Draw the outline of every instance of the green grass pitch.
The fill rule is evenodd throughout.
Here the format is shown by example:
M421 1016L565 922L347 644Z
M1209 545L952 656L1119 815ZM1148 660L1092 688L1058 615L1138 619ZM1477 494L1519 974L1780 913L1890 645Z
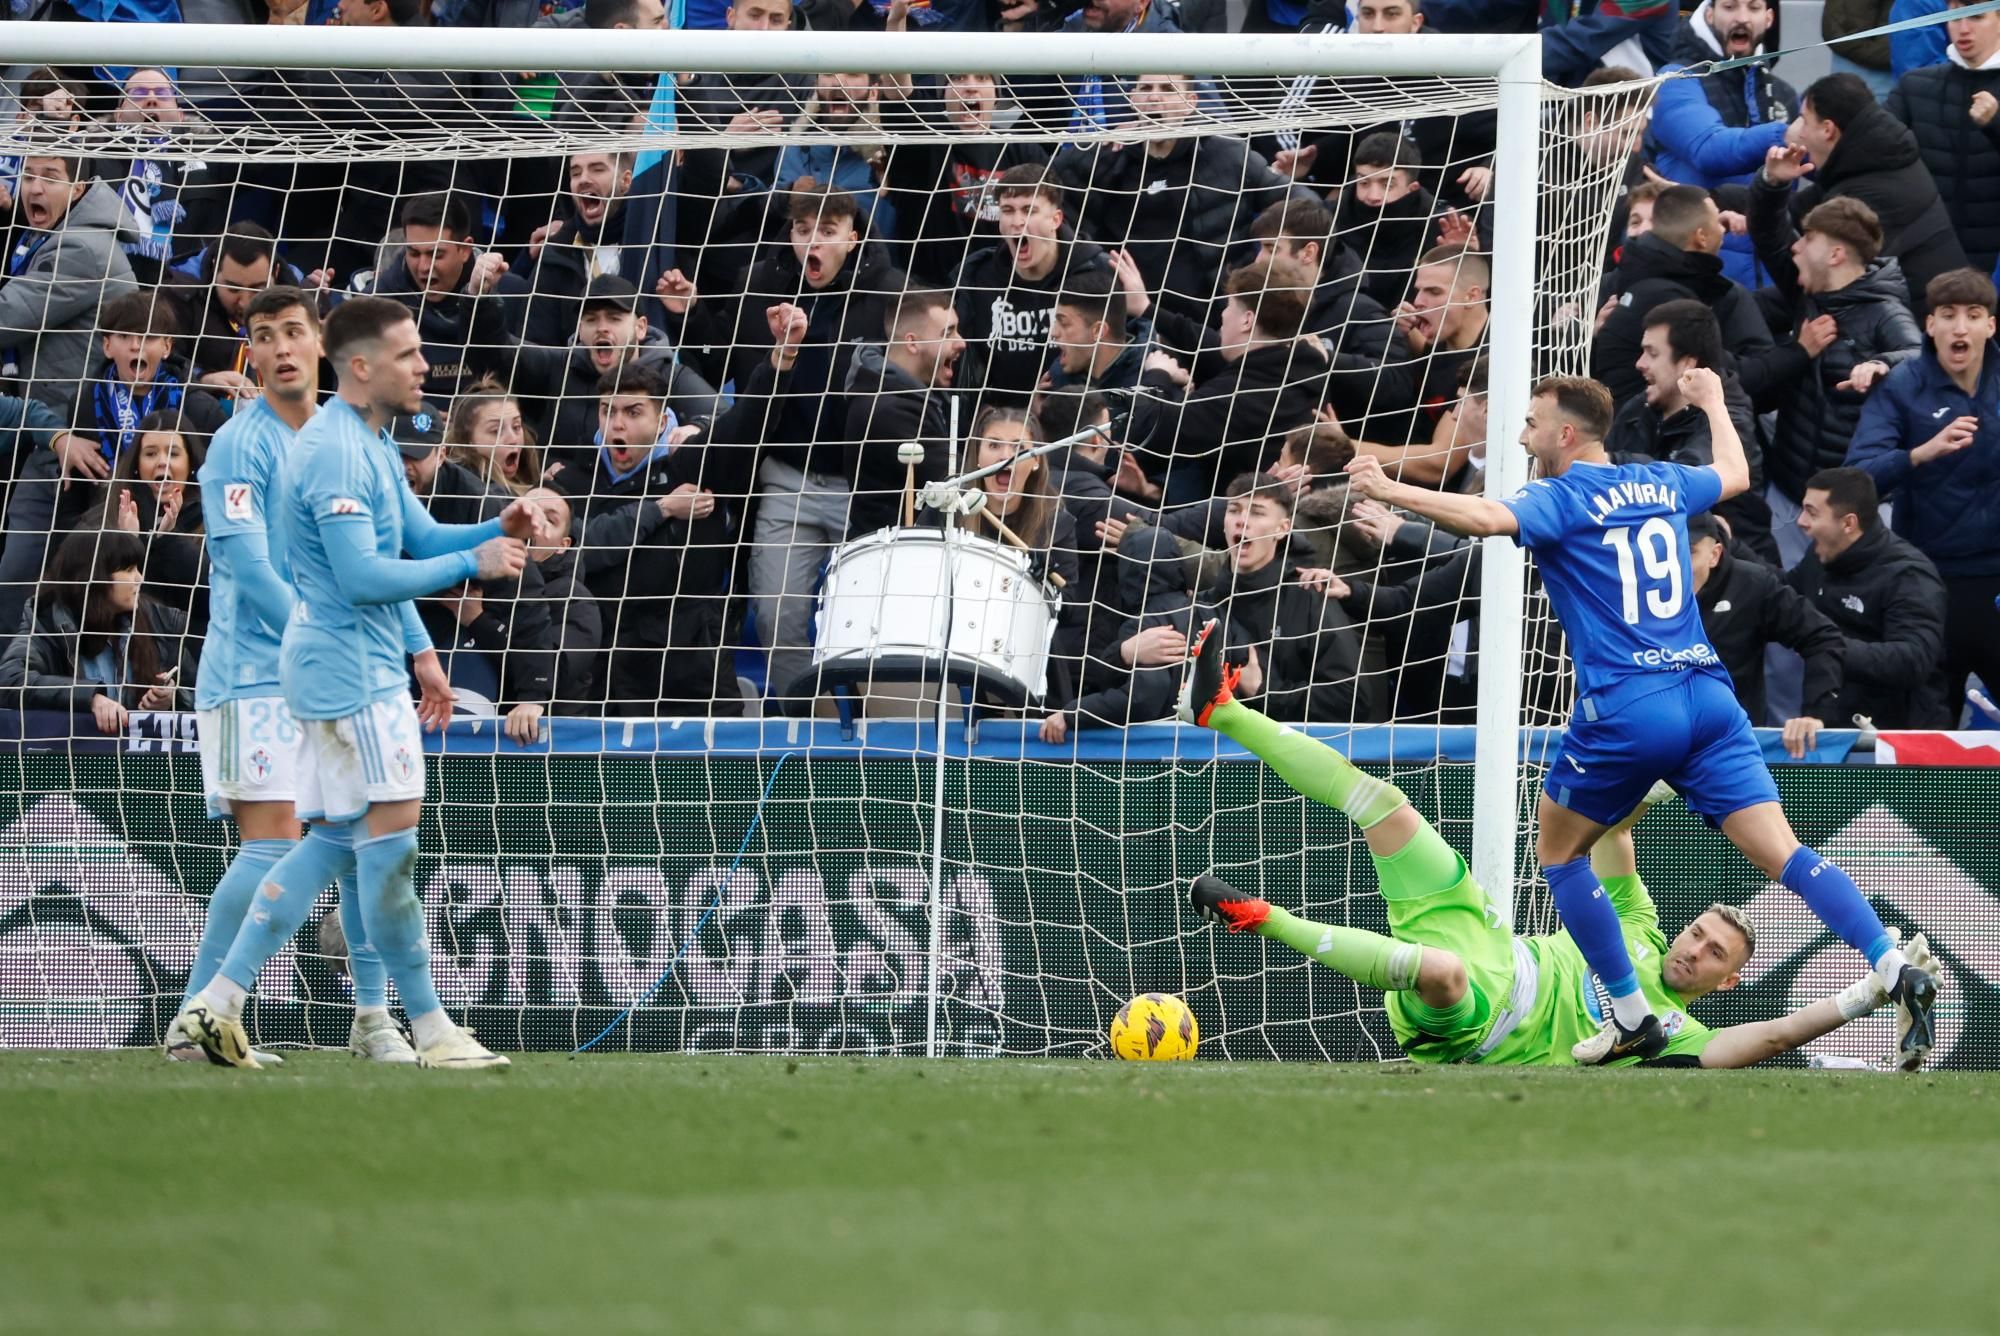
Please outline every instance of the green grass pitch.
M43 1054L0 1053L0 1333L102 1333L755 1333L937 1336L1547 1332L1993 1331L2000 1319L2000 1076L1928 1074L1909 1079L1798 1070L1718 1074L1084 1062L525 1056L506 1074L439 1075L314 1053L264 1075L171 1065L151 1053Z

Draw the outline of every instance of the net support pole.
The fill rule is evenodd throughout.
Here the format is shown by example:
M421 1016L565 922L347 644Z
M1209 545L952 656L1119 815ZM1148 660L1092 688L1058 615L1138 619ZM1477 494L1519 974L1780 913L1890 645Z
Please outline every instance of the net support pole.
M947 782L946 734L948 725L950 682L948 667L940 671L934 724L936 745L931 835L932 848L928 893L928 937L926 955L925 1057L937 1057L941 969L945 820L945 789ZM950 513L946 513L945 600L948 614L951 606L955 573L950 548L954 525Z
M1535 255L1539 200L1539 148L1542 89L1539 46L1530 46L1506 62L1499 76L1497 149L1494 167L1494 240L1490 296L1488 428L1485 479L1487 496L1499 498L1513 494L1527 479L1527 458L1517 438L1526 417L1533 366ZM1485 538L1480 589L1479 650L1471 870L1511 929L1515 916L1519 738L1522 725L1525 555L1508 537Z
M940 996L947 768L946 741L949 713L949 633L943 649L947 666L940 674L935 722L936 759L932 816L932 842L928 913L925 1048L926 1058L938 1057L938 1024ZM952 625L951 606L955 591L955 567L951 545L955 529L955 510L944 510L944 592L946 615L942 623L948 628ZM949 440L946 466L947 476L955 475L958 469L959 401L955 394L949 397Z

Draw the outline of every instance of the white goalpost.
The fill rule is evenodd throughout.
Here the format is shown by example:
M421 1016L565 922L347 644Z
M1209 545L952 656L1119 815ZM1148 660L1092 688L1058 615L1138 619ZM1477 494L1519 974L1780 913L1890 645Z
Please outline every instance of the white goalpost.
M947 555L934 650L902 712L866 700L778 719L780 620L817 609L821 640L849 534L766 552L788 583L824 564L828 585L772 593L754 550L782 478L807 497L829 456L806 448L780 470L702 482L728 523L707 538L690 511L682 538L615 558L629 600L604 596L611 503L574 473L621 444L597 411L588 311L652 312L659 375L713 381L700 441L710 470L753 409L767 438L802 399L850 394L866 320L859 278L805 352L842 369L807 392L759 389L766 308L833 309L812 290L760 289L756 259L785 241L785 192L729 167L655 267L631 240L529 228L574 179L547 164L612 154L611 174L666 154L668 192L692 190L676 155L795 147L854 153L875 169L861 204L917 212L954 187L901 187L893 159L959 141L998 146L990 176L972 180L964 260L992 241L991 183L1020 144L1133 153L1207 137L1253 143L1441 122L1445 179L1476 159L1457 128L1470 116L1492 116L1491 189L1465 206L1473 262L1491 267L1485 299L1483 490L1504 497L1528 478L1518 438L1536 376L1584 370L1609 217L1653 89L1646 81L1575 93L1543 84L1538 37L633 31L0 23L5 60L20 69L176 69L189 124L155 139L129 124L0 125L0 154L227 165L226 218L265 208L281 261L294 232L376 282L412 239L399 211L418 193L469 197L521 290L469 290L459 398L518 402L543 464L566 450L576 585L598 591L597 684L567 710L558 684L529 747L503 732L505 706L454 728L433 766L421 876L442 993L497 1047L703 1048L843 1052L1087 1054L1122 999L1148 990L1185 993L1226 1056L1379 1056L1380 1008L1343 981L1192 924L1180 899L1190 869L1233 867L1330 918L1370 922L1372 874L1345 822L1257 775L1208 734L1149 717L1041 742L1038 686L967 716L951 607L968 596ZM226 825L202 823L186 728L164 710L110 739L76 732L30 743L32 705L12 759L0 748L0 1044L144 1043L176 1005L205 893L234 845ZM1561 670L1536 653L1551 625L1521 550L1491 538L1443 611L1453 647L1425 649L1439 683L1476 655L1476 722L1449 726L1442 700L1368 720L1307 718L1310 730L1387 768L1468 854L1473 874L1525 926L1548 922L1523 836L1534 765L1522 758L1529 730L1560 723ZM776 131L711 125L692 112L687 85L653 91L646 75L809 76L866 70L873 79L975 72L999 77L1000 112L970 131L923 122L871 82L865 119L831 127L808 108ZM1223 308L1219 271L1189 298L1188 256L1249 256L1248 206L1220 242L1196 227L1197 199L1163 221L1145 185L1126 200L1089 173L1071 177L1063 243L1138 254L1123 297L1163 345L1178 313ZM739 646L771 676L745 687L744 718L603 709L630 606L702 605L724 682ZM340 963L309 929L260 979L265 1040L313 1043L343 1005ZM980 523L997 587L1017 566L1082 641L1135 609L1063 584L1004 523ZM1395 691L1411 612L1352 610L1352 698ZM1456 398L1385 402L1387 374L1425 385L1435 345L1363 388L1353 438L1466 411ZM1183 118L1146 123L1088 112L1087 100L1144 76L1192 80ZM1325 546L1377 589L1419 577L1334 501ZM186 265L162 261L157 281L196 305L216 300L218 234ZM977 410L1008 398L949 381L955 471L972 471ZM584 277L536 339L544 253L576 248ZM377 98L300 79L270 84L270 73L452 75ZM1217 540L1186 539L1187 576L1235 587ZM1347 236L1362 288L1386 291L1384 239ZM527 330L481 352L482 316L505 295ZM685 445L662 428L632 469L664 468ZM914 547L888 540L881 579L914 579ZM448 456L503 487L499 464L454 438ZM513 640L489 653L503 691L529 655ZM982 305L970 278L954 267L946 294L960 312ZM58 512L44 537L52 553L81 521ZM486 624L454 603L468 656ZM1167 560L1128 567L1148 597ZM1141 398L1135 391L1106 431L1135 428ZM1283 202L1244 166L1239 193ZM584 109L613 77L614 117ZM712 547L717 575L696 588L695 561ZM1415 228L1435 246L1444 204ZM370 230L340 233L357 198ZM39 331L0 329L0 348Z

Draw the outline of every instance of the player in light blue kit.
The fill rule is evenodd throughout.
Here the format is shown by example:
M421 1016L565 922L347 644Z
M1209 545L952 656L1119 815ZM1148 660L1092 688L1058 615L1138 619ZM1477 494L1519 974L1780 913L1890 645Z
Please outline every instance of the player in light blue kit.
M1681 394L1709 420L1715 464L1701 468L1666 462L1613 465L1603 447L1613 408L1605 388L1585 378L1551 377L1537 383L1522 440L1542 475L1506 502L1442 493L1391 481L1373 456L1358 455L1349 467L1351 485L1365 495L1429 518L1450 531L1476 537L1507 535L1533 553L1575 662L1578 696L1563 744L1546 777L1538 814L1538 859L1563 922L1611 1000L1601 1031L1574 1046L1579 1063L1658 1055L1670 1040L1639 987L1613 904L1590 866L1589 852L1603 833L1632 812L1653 784L1664 778L1703 816L1716 824L1758 868L1799 895L1825 924L1864 955L1898 1008L1899 1063L1908 1071L1920 1066L1932 1045L1936 982L1909 963L1865 897L1842 870L1801 845L1783 813L1776 787L1720 660L1706 641L1689 571L1686 518L1749 488L1749 467L1714 372L1696 367L1681 374Z
M275 286L256 294L246 310L250 361L264 393L238 409L214 439L199 475L211 563L210 630L204 642L196 697L204 786L211 816L235 819L241 847L212 893L188 986L189 997L221 971L260 886L275 866L300 843L295 800L302 737L279 688L280 642L293 605L293 592L276 573L270 558L267 528L279 467L316 407L320 330L312 299L295 287ZM350 847L331 870L349 887L339 903L357 1004L349 1048L360 1057L413 1064L417 1057L386 1009L386 971L363 929ZM166 1034L167 1056L184 1060L207 1058L197 1037L177 1022ZM329 827L321 838L345 845L347 831ZM276 1055L259 1053L260 1062L275 1062Z
M424 779L419 725L439 727L450 718L451 690L411 599L465 581L518 575L525 562L525 538L539 536L540 511L518 500L495 519L479 525L439 525L408 490L399 449L385 429L394 416L418 410L427 365L408 309L387 299L360 297L343 302L328 320L323 342L339 379L338 393L304 426L282 467L272 519L276 553L296 599L282 642L279 674L285 698L304 736L296 807L312 824L305 839L272 869L220 972L186 1003L176 1020L215 1061L255 1068L239 1018L244 995L265 961L289 940L347 852L334 832L344 828L351 839L362 921L410 1015L418 1062L427 1067L471 1068L507 1065L446 1016L431 981L423 913L413 881ZM422 705L411 704L405 656L413 656Z

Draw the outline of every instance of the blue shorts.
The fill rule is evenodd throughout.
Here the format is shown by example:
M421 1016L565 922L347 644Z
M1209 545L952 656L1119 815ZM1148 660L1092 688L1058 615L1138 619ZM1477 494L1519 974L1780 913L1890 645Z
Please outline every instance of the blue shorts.
M1750 806L1780 799L1750 724L1726 678L1702 671L1679 672L1665 687L1635 694L1630 682L1624 691L1579 699L1560 749L1544 780L1544 792L1557 804L1607 826L1625 818L1656 781L1666 779L1694 811L1714 823Z

